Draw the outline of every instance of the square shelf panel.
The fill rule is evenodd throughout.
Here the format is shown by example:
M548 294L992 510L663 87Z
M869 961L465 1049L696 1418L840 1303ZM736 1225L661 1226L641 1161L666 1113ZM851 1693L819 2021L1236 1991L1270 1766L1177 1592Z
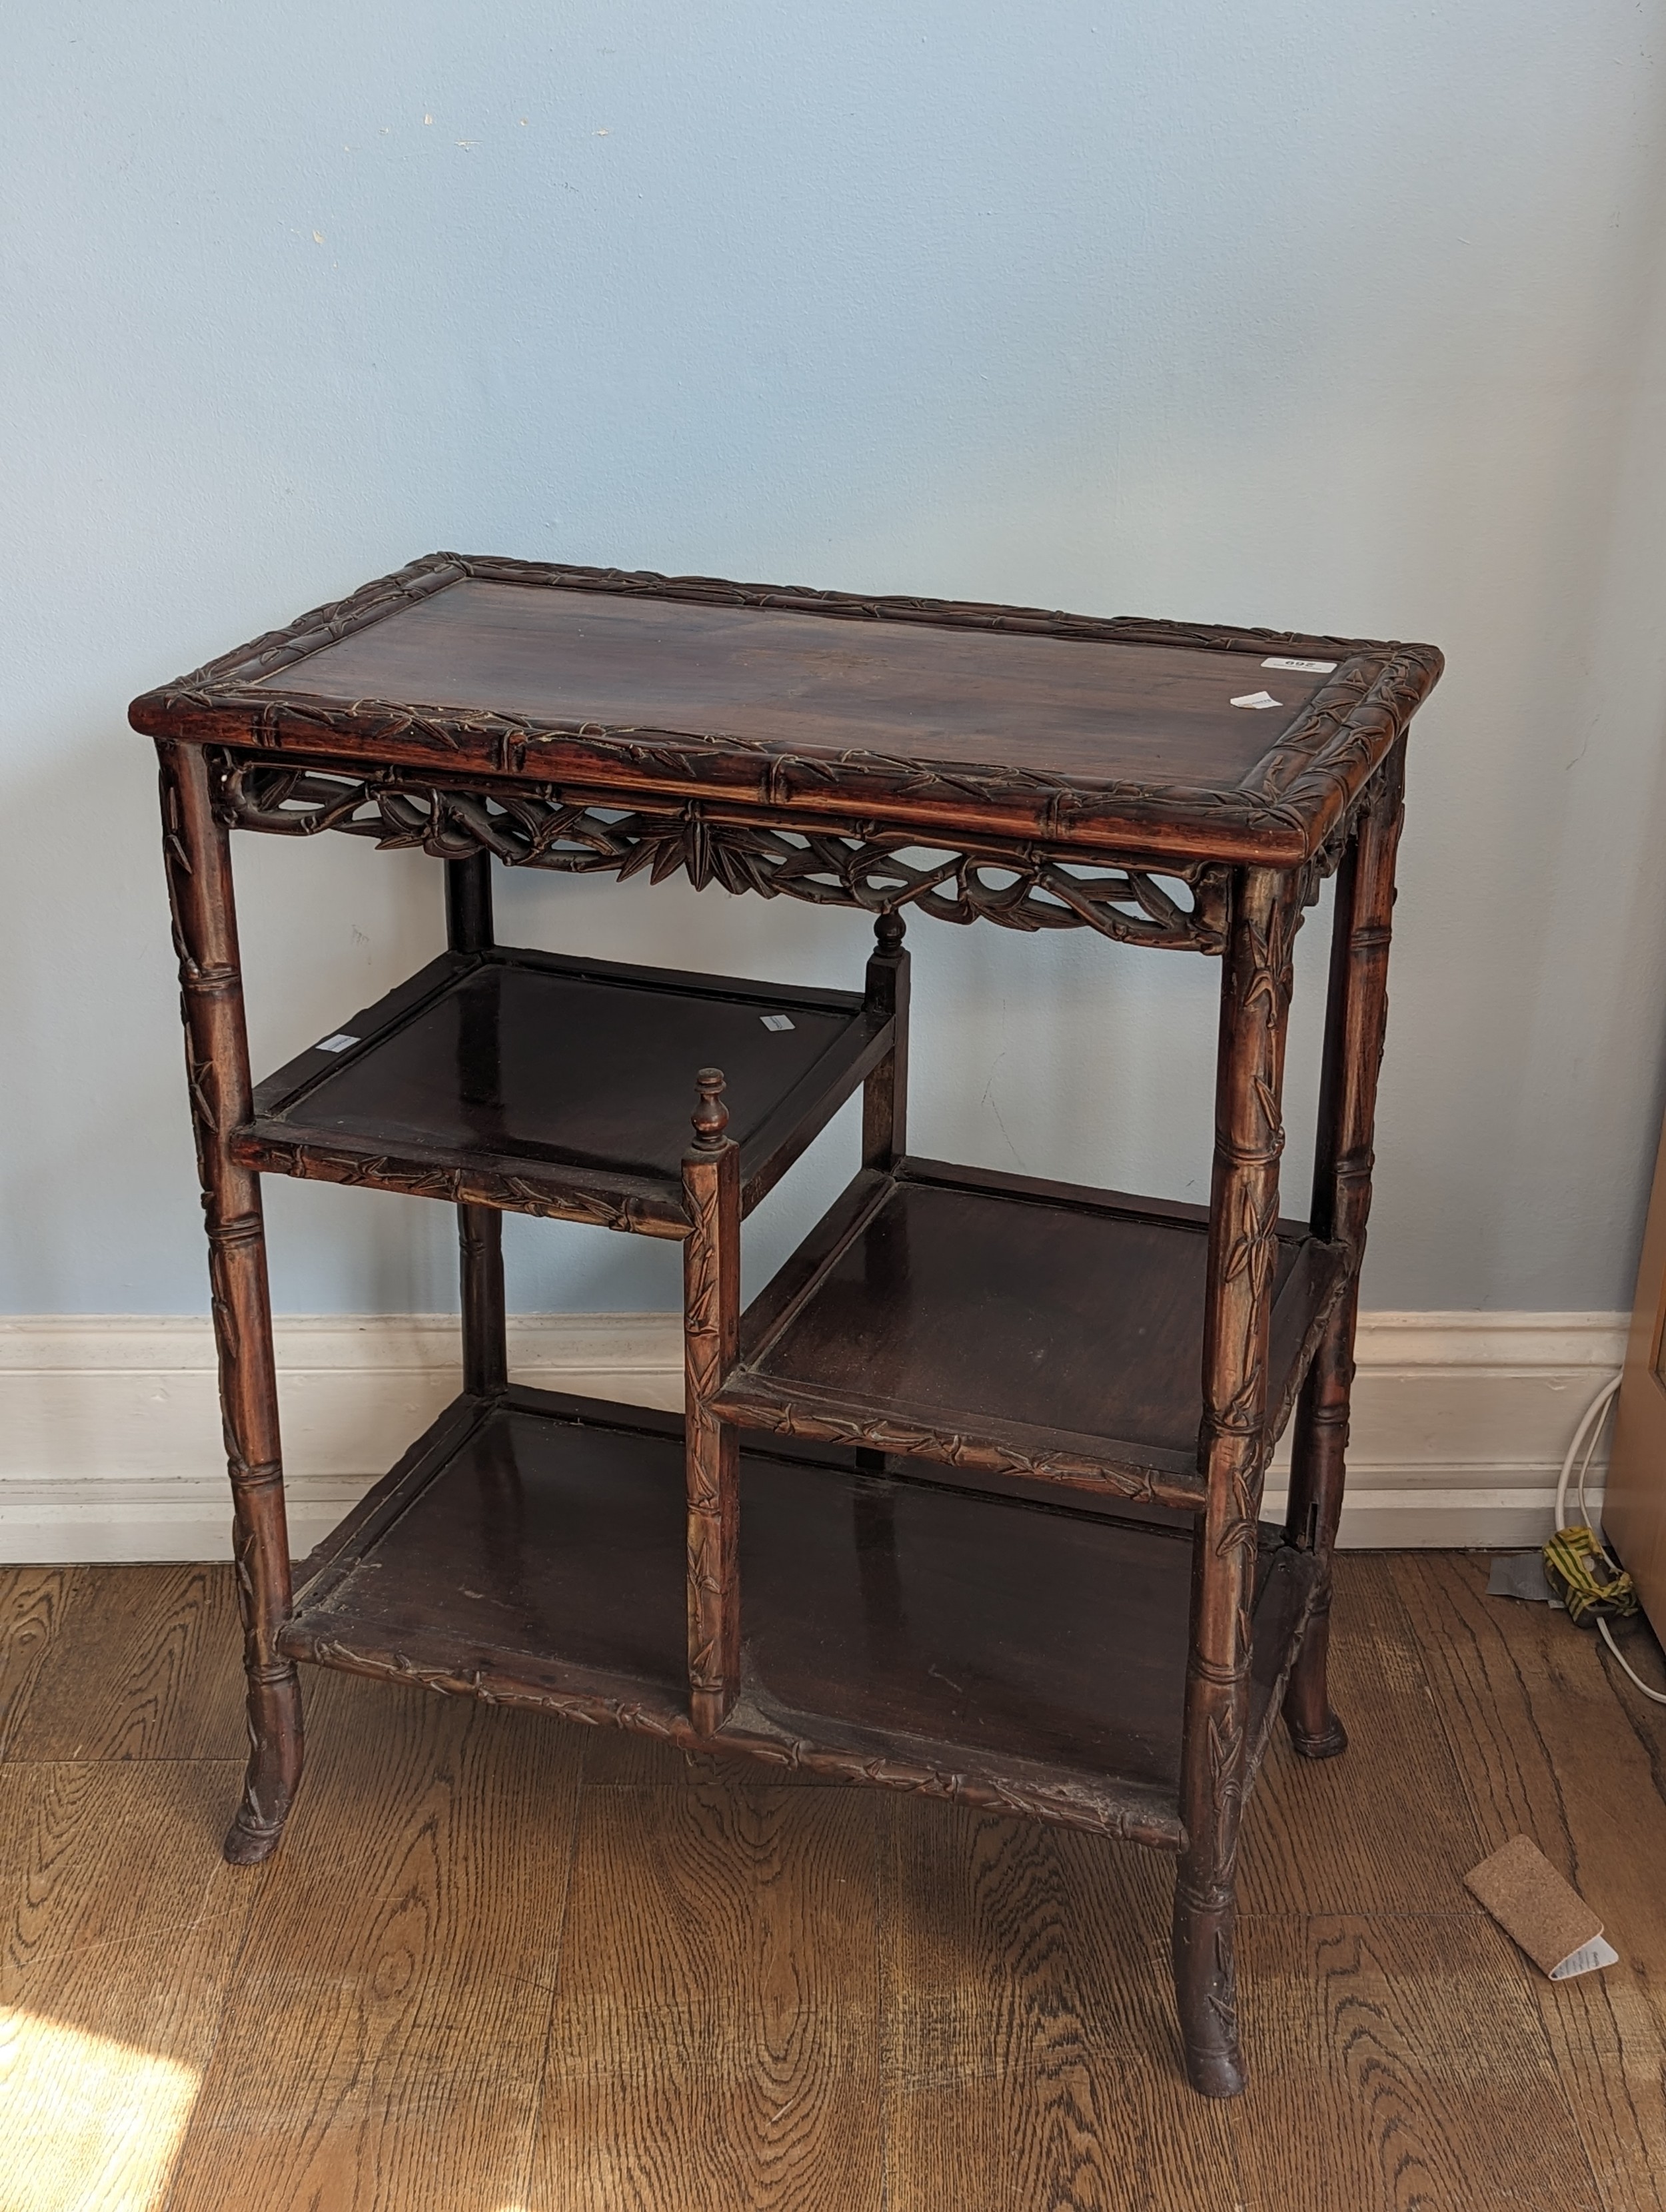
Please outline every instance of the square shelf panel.
M741 1561L745 1693L716 1738L696 1737L686 1714L684 1486L681 1424L674 1416L515 1389L496 1402L460 1399L310 1561L281 1647L296 1658L642 1729L684 1746L992 1804L1169 1846L1178 1843L1177 1785L1191 1553L1189 1529L1177 1519L1125 1522L1089 1509L1036 1504L857 1468L851 1454L772 1444L742 1453ZM1304 1617L1313 1563L1265 1531L1258 1583L1254 1741L1259 1747Z
M690 1140L696 1070L714 1065L726 1073L732 1133L740 1144L744 1205L755 1205L889 1049L893 1027L854 994L814 991L502 950L447 954L271 1078L255 1093L253 1118L233 1141L239 1159L262 1170L477 1202L674 1236L684 1233L680 1162Z
M1207 1210L909 1159L894 1175L861 1174L743 1318L741 1360L725 1379L717 1409L740 1425L1092 1486L1106 1482L1177 1505L1198 1502L1203 1312L1208 1231ZM1280 1223L1268 1403L1275 1434L1286 1419L1318 1332L1347 1277L1346 1255L1296 1222Z

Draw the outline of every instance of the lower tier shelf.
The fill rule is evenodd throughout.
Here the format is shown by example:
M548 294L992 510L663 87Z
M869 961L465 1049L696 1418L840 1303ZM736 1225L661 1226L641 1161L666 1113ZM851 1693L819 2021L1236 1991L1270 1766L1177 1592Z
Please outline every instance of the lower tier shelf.
M686 1554L681 1423L675 1416L515 1389L494 1401L459 1398L305 1565L280 1648L294 1658L644 1731L680 1746L985 1804L1171 1849L1185 1842L1177 1808L1193 1523L1152 1509L1131 1516L857 1466L854 1453L773 1441L742 1452L743 1693L716 1736L697 1735L688 1716L684 1641ZM1256 1610L1251 1766L1258 1759L1308 1613L1314 1562L1263 1529Z

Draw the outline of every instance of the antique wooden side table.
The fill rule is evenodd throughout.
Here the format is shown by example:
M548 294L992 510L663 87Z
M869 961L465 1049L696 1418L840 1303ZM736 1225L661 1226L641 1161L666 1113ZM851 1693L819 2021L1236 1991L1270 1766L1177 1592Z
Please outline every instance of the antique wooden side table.
M1432 648L800 591L436 554L135 702L131 719L156 740L234 1504L252 1751L227 1856L256 1862L276 1847L301 1769L299 1659L861 1782L968 1800L1176 1853L1175 1978L1189 2078L1214 2096L1242 2087L1233 1978L1234 1864L1243 1802L1280 1705L1298 1751L1324 1758L1346 1745L1325 1686L1330 1553L1340 1509L1408 721L1442 667ZM905 1152L908 977L902 909L954 921L1092 929L1120 941L1221 958L1212 1202L1205 1209L936 1163ZM428 1195L457 1206L461 1244L463 1394L290 1581L258 1176L270 1172ZM446 862L448 951L254 1090L249 1072L229 858L233 828L301 836L337 829ZM639 969L500 948L491 929L490 862L665 878L866 910L878 939L860 994ZM511 1209L683 1242L686 1419L515 1388L507 1376L500 1220ZM1281 1082L1295 931L1327 872L1339 876L1310 1217L1280 1218ZM744 1315L739 1299L740 1219L860 1085L863 1164L832 1211ZM1268 1458L1294 1409L1293 1474L1284 1528L1259 1521Z

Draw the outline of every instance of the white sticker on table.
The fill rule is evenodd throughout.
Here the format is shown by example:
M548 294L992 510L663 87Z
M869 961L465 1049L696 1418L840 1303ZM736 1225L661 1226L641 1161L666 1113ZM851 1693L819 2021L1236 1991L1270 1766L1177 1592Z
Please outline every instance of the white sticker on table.
M1279 707L1282 703L1264 690L1259 692L1235 696L1231 702L1234 707L1257 710L1264 710Z
M337 1033L319 1042L314 1049L326 1053L337 1054L355 1046L361 1041L357 1036L345 1033Z
M791 1031L796 1027L791 1018L782 1013L773 1013L759 1017L763 1026L772 1032Z
M1260 664L1265 668L1301 672L1326 673L1334 672L1338 664L1331 660L1285 657L1268 657Z

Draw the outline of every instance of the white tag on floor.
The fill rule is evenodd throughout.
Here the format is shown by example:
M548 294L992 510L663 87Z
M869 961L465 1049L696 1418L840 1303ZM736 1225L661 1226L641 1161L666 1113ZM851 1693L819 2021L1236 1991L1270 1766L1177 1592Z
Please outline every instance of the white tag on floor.
M1282 703L1263 690L1256 693L1239 696L1231 699L1231 703L1235 707L1261 710L1276 708Z
M793 1030L796 1026L791 1018L782 1013L773 1013L759 1017L762 1024L766 1030L775 1032Z
M345 1033L336 1033L317 1043L314 1049L336 1054L357 1044L360 1041L356 1036Z
M1558 1982L1571 1978L1618 1963L1619 1954L1602 1936L1599 1936L1552 1968L1549 1978Z

